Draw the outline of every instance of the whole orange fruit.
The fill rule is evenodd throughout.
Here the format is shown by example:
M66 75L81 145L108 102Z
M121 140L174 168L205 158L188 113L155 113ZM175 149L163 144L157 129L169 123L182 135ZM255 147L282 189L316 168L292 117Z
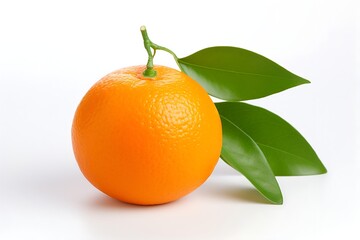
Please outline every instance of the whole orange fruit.
M75 156L82 172L89 181L97 188L111 197L130 203L144 205L160 204L175 200L189 193L201 185L211 174L218 160L222 144L222 134L220 117L214 104L204 89L195 81L182 72L163 66L154 66L158 76L151 78L145 78L142 74L146 66L136 66L118 70L107 75L96 83L85 95L77 108L73 122L72 131L72 140Z

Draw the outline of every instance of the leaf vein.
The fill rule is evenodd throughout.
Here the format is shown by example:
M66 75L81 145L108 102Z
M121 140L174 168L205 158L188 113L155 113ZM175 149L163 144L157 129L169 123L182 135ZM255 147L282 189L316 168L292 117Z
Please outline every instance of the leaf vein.
M272 77L280 78L284 78L283 76L273 75L269 75L254 73L249 72L237 71L232 70L222 69L211 67L207 67L202 65L186 62L182 61L184 60L179 60L180 63L187 65L195 66L201 68L212 70L215 70L223 72L228 72L237 74L250 75L256 76L260 76L268 78L274 78Z
M277 148L270 146L269 145L258 142L255 142L259 145L270 148L279 152L285 153L292 156L296 157L305 161L309 161L308 159L301 156L297 155L293 153L291 153L282 149Z

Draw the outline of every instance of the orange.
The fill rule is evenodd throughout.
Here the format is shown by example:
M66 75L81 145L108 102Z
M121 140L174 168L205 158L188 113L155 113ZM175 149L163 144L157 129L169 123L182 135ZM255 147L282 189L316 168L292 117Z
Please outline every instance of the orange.
M221 121L215 105L204 89L195 81L182 72L163 66L154 66L158 76L151 78L145 78L142 74L146 67L141 65L118 70L107 75L96 83L85 95L77 108L73 122L72 131L72 140L74 153L79 166L85 177L97 188L106 194L122 201L135 204L146 205L160 204L173 201L191 192L202 184L212 172L219 158L222 142Z

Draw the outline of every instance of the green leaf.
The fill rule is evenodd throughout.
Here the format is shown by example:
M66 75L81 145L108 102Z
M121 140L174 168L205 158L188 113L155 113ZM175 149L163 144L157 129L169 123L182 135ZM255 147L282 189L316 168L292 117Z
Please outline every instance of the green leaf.
M253 140L230 120L225 117L220 115L221 117L223 132L223 145L221 153L221 157L225 162L245 176L256 188L263 196L273 203L282 204L283 200L281 191L274 175L261 150Z
M238 102L223 102L215 104L221 116L224 116L232 122L252 138L261 149L270 165L275 175L280 176L293 176L319 174L327 173L326 169L311 146L297 130L284 120L270 111L249 104Z
M263 56L245 49L233 47L213 47L204 49L184 58L176 59L182 71L200 83L207 91L211 95L221 99L234 101L254 99L264 97L305 83L309 83L309 81L290 72L276 63Z

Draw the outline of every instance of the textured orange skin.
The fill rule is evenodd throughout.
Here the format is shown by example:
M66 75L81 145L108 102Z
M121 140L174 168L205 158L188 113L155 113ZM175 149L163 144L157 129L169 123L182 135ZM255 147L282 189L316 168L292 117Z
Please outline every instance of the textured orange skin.
M72 140L75 156L82 172L89 181L97 188L111 197L130 203L144 205L162 204L175 200L191 192L202 184L212 172L218 160L221 151L222 137L221 122L216 107L204 89L196 82L182 72L163 66L154 66L157 73L156 78L145 78L142 74L146 66L136 66L118 70L109 74L96 83L86 94L77 108L73 122L72 131Z

